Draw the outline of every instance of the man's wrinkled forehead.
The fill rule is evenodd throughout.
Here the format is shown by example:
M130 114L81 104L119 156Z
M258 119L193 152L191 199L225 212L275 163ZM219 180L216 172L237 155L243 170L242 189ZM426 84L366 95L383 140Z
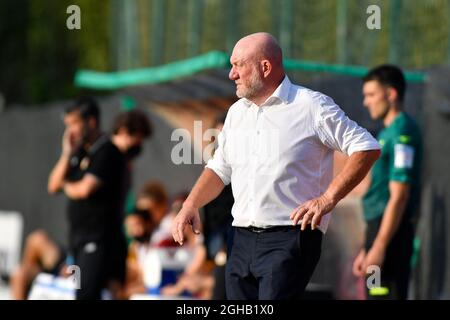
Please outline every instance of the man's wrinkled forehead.
M232 54L230 58L230 63L232 64L243 63L249 61L254 56L253 52L254 50L255 49L250 46L249 46L244 43L238 42L234 48Z
M244 58L237 56L233 56L233 54L230 58L230 64L233 65L242 65L246 63L249 59L248 58Z

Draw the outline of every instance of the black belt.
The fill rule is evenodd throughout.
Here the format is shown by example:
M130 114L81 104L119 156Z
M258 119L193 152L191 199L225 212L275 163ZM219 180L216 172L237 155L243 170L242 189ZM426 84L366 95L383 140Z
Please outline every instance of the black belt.
M252 226L246 227L239 227L242 229L255 233L266 233L270 232L283 231L295 229L300 229L300 225L295 226L291 226L287 225L288 226L276 226L265 228L256 227Z

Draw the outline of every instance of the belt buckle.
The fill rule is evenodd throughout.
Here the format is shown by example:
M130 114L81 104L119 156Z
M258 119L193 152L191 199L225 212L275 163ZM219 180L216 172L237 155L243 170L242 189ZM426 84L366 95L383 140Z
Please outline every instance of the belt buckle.
M267 231L263 228L260 228L253 226L251 226L249 227L251 232L259 234L264 232Z

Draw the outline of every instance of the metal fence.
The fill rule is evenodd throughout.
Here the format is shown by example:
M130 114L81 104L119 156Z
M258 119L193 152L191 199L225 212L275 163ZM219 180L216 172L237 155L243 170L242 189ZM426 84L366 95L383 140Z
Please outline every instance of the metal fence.
M287 58L309 60L331 63L351 64L368 66L386 62L396 63L405 68L421 68L437 64L450 63L450 0L262 0L131 0L127 1L111 0L111 45L112 61L117 70L156 65L193 56L213 50L231 51L236 40L246 34L259 31L269 31L278 38ZM367 20L375 13L367 8L374 5L379 8L380 29L368 29Z

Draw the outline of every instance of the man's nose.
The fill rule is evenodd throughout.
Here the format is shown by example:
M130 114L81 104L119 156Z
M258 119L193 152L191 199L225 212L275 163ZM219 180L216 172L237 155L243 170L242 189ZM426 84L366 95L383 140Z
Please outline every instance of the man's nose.
M363 106L366 108L368 108L368 104L366 99L364 99L363 102Z
M237 77L237 73L235 71L234 67L232 67L229 73L229 79L231 80L235 80Z

